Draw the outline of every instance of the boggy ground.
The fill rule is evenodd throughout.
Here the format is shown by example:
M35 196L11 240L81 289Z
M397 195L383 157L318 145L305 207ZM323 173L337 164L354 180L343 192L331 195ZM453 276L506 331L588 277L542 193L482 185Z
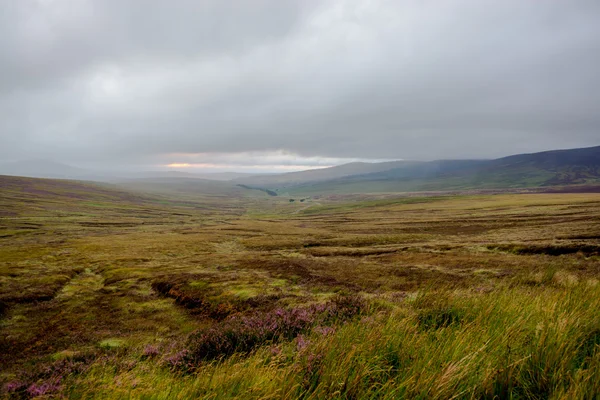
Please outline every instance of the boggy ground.
M2 392L4 397L125 398L494 398L595 398L600 392L600 195L580 193L413 197L408 198L313 200L291 203L285 199L206 196L158 197L83 184L72 188L61 181L30 180L2 186L0 225L0 356Z

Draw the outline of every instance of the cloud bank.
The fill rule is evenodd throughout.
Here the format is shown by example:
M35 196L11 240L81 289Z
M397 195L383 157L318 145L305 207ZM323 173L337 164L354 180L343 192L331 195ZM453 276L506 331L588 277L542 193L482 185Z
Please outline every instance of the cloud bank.
M178 164L240 166L257 165L317 167L356 160L482 158L551 149L600 145L600 5L597 1L469 0L428 1L406 0L307 1L251 0L244 1L190 0L21 0L0 2L0 159L48 158L77 165L122 167Z

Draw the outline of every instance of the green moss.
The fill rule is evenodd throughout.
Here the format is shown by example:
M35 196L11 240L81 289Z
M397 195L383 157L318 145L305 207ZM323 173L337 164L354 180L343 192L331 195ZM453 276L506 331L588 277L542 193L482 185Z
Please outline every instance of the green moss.
M105 349L115 349L123 347L125 344L125 340L117 338L109 338L103 340L98 343L98 346Z
M193 281L188 282L188 283L189 286L196 289L203 289L208 287L209 285L210 284L206 281L202 280L195 280Z
M78 355L80 353L79 352L72 350L63 350L54 354L50 357L54 360L63 360L70 359Z

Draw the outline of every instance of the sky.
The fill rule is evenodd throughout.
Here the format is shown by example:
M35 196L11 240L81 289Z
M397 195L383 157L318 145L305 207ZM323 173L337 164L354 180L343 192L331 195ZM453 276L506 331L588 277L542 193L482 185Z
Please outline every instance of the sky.
M594 0L165 0L0 0L0 161L47 159L81 167L107 169L168 169L214 171L288 171L336 165L354 161L417 160L496 157L527 152L600 145L600 1Z

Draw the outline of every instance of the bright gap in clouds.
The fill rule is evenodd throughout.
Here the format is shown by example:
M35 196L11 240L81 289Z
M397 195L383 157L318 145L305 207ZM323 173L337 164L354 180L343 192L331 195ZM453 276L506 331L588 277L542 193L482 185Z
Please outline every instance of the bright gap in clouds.
M208 172L222 172L226 171L239 172L287 172L325 168L355 162L376 162L395 161L387 159L371 159L304 156L281 150L276 151L256 152L222 153L209 152L205 153L175 153L167 154L162 157L165 161L160 167L168 169L177 169L194 170Z
M238 165L216 164L197 163L172 163L165 166L172 169L187 169L210 170L228 171L237 172L251 171L274 172L289 172L313 169L319 169L331 167L331 166L294 165L246 165L242 166Z

